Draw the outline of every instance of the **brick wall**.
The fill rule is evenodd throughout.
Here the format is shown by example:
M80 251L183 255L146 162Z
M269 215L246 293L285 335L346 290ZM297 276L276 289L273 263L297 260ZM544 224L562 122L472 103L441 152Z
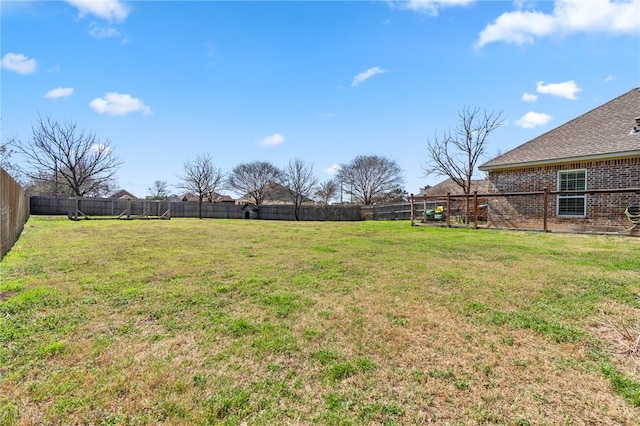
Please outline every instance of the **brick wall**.
M558 171L582 169L587 169L587 190L602 189L640 188L640 157L622 159L589 161L538 167L530 167L517 169L493 171L489 172L490 192L521 192L542 191L545 187L552 191L557 190ZM631 225L624 212L627 206L640 204L640 195L633 193L621 194L587 194L587 208L586 217L582 218L557 217L556 212L556 195L551 195L548 199L548 220L549 228L554 229L606 231L617 231L627 228ZM543 214L543 197L539 195L531 196L497 197L490 201L489 219L492 226L541 229Z

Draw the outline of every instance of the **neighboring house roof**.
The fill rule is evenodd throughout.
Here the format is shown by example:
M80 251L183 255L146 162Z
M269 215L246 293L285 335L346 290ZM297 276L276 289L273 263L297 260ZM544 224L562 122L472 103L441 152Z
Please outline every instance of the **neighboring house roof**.
M525 143L506 153L483 164L479 168L484 171L586 160L640 156L640 125L636 120L640 115L640 88L634 88L628 92L568 122Z
M199 197L195 194L191 193L185 193L182 197L182 201L185 202L195 202L199 201Z
M220 203L224 202L233 203L236 201L233 198L227 195L223 195L216 192L212 192L211 199L213 203ZM187 193L183 195L182 200L184 202L199 202L199 196L193 193ZM209 197L204 197L202 202L209 202Z
M291 197L288 189L282 185L275 183L270 183L267 188L265 192L265 201L270 202L291 202Z
M223 195L215 192L213 192L211 197L214 203L235 203L235 200L231 197L227 195Z
M448 192L452 195L459 195L463 194L463 189L450 178L445 180L432 187L426 188L416 195L419 196L445 196ZM488 182L483 179L479 180L471 180L471 193L476 190L480 193L488 192Z
M111 195L109 198L126 199L137 199L137 197L129 192L123 189L120 189Z
M273 182L269 183L265 191L264 204L291 204L292 202L290 193L288 189L284 186L277 183ZM249 203L253 202L253 198L247 193L235 202L239 204L245 203ZM313 202L313 200L309 198L305 198L302 203L306 203Z

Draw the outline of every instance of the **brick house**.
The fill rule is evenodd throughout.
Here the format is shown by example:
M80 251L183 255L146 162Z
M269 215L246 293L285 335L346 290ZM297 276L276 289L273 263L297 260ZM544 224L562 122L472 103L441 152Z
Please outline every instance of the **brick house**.
M548 223L550 229L607 231L621 231L631 225L624 212L627 206L640 204L640 193L598 193L596 190L640 188L640 89L634 88L626 93L481 165L479 169L488 173L489 193L507 193L541 191L546 188L550 191L594 191L593 193L555 194L548 197ZM490 202L489 219L493 226L520 228L540 228L543 211L543 196L515 196L511 197L497 197Z

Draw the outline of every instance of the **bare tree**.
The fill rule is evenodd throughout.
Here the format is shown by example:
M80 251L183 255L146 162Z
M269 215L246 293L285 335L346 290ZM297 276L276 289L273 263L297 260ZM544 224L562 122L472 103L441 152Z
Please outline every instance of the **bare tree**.
M441 137L435 136L433 141L429 140L427 145L429 160L423 167L426 176L433 175L447 176L461 188L464 194L469 194L471 189L471 182L478 160L486 153L489 135L503 124L502 112L490 112L466 106L458 112L460 124L452 130L444 132Z
M225 176L220 169L214 166L212 158L208 153L203 155L198 155L194 161L188 161L184 163L184 174L178 178L181 182L175 187L195 193L198 197L199 218L202 219L202 202L205 197L210 197L211 193L216 191L222 186Z
M313 193L317 185L318 181L313 172L313 165L307 164L302 159L295 159L287 164L281 175L281 180L282 184L287 190L294 205L294 214L296 221L300 221L300 216L301 206L303 202L309 200Z
M39 176L34 179L30 179L24 183L25 192L30 196L73 196L70 189L54 182L54 179L51 175L41 172Z
M151 195L153 199L164 199L168 197L169 193L169 186L167 182L161 180L157 180L147 189Z
M21 182L19 171L15 164L11 161L10 157L14 152L10 147L9 143L0 143L0 167L10 174L16 181Z
M70 187L58 176L53 175L49 172L38 172L36 177L31 178L21 183L27 195L32 196L71 197L76 195ZM114 181L106 181L99 185L86 185L92 188L83 195L85 197L103 197L107 196L115 191Z
M280 181L281 171L270 162L260 161L254 161L249 163L242 163L238 165L232 170L227 179L227 183L228 187L241 194L245 194L254 204L259 205L264 203L273 184Z
M398 189L403 185L404 181L402 174L402 170L399 166L396 161L385 157L374 155L367 156L358 156L348 164L342 164L335 179L344 185L345 192L353 197L356 202L367 205L370 205L385 198L388 193Z
M0 168L4 169L7 172L13 175L14 180L17 176L17 171L14 165L10 160L10 158L14 151L10 147L9 143L4 143L0 141ZM1 123L1 117L0 120Z
M328 205L331 200L335 198L338 192L339 187L335 180L329 180L324 182L319 185L315 195L319 200L323 204Z
M407 191L401 188L397 188L385 194L384 198L380 201L384 203L400 203L408 201L409 195Z
M93 132L86 132L78 128L75 122L59 122L47 117L39 116L38 123L32 127L32 135L31 140L25 142L15 138L9 141L24 158L29 168L19 169L28 180L52 185L54 195L60 195L70 190L71 195L82 197L101 193L115 177L116 170L122 163L115 154L108 140L100 141Z
M9 165L10 165L9 158L11 156L12 152L9 147L7 143L1 143L0 141L0 165L3 169L7 170Z

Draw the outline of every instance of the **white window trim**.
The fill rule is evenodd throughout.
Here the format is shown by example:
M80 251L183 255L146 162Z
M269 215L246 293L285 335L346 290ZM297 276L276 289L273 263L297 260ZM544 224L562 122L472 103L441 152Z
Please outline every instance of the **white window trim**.
M586 194L584 195L569 196L565 195L557 195L556 212L556 216L562 218L586 218L586 211L587 207L586 200ZM560 199L577 199L580 198L584 199L584 214L580 215L560 214Z
M585 218L587 211L587 194L579 195L562 195L558 194L556 197L556 217L565 218ZM576 215L560 214L560 204L559 199L566 199L571 198L575 199L580 198L584 199L584 213L581 215ZM565 173L576 172L580 172L584 171L585 177L585 186L584 191L588 190L587 189L587 183L588 169L573 169L569 170L561 170L557 172L557 190L560 191L560 178L561 174Z

